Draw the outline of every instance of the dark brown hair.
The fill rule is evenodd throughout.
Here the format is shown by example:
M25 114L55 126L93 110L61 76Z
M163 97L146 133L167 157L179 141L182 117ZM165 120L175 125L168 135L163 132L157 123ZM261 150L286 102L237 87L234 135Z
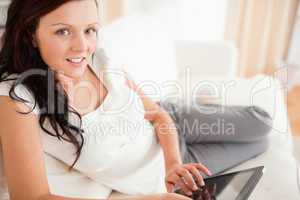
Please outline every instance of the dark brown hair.
M60 88L58 82L55 78L54 74L43 60L38 49L32 46L33 36L39 23L40 18L64 4L73 0L12 0L11 4L9 5L5 27L5 31L2 38L2 48L0 51L0 82L4 81L17 80L16 78L8 78L11 74L18 74L21 78L27 71L34 70L44 73L33 73L22 80L22 84L30 91L34 98L34 106L30 112L21 114L27 114L33 111L37 104L39 108L43 108L43 112L39 112L39 123L41 128L48 134L62 140L72 143L76 148L76 156L73 163L70 167L71 170L78 160L80 156L84 142L83 131L81 128L82 119L78 112L77 112L68 105L68 99L65 91ZM28 101L16 95L15 89L19 82L15 81L10 90L9 95L12 99L23 103ZM75 114L80 120L79 127L70 123L70 113ZM48 130L45 125L47 119L54 131ZM49 101L49 89L54 95L53 101ZM95 0L97 6L98 8L97 0Z

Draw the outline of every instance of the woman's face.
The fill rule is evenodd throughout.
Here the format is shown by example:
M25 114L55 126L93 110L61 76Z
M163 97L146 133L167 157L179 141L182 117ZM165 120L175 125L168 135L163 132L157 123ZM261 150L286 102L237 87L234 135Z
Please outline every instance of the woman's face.
M87 64L90 63L91 56L95 51L97 43L97 33L99 29L97 5L94 0L83 0L79 1L71 1L63 5L41 18L34 37L35 39L33 43L39 50L43 60L51 69L68 78L75 79L80 79L83 75L87 68Z

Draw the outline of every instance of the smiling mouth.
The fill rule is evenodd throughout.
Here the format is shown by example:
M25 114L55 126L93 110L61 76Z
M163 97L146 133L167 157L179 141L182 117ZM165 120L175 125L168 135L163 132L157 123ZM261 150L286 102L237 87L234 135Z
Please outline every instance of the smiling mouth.
M85 59L84 57L80 58L68 58L66 59L69 63L70 62L74 64L78 64L82 63Z

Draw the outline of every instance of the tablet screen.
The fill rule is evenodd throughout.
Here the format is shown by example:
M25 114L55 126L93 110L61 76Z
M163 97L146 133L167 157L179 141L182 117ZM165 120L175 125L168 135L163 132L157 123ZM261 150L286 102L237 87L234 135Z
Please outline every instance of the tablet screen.
M248 172L243 172L226 175L206 179L206 184L207 190L210 194L210 196L214 196L219 200L223 200L236 199L240 193L243 188L244 188L248 181L250 179L254 172L252 171L246 171Z
M257 183L262 174L262 167L260 167L251 169L222 175L211 177L205 179L205 185L199 190L194 193L192 199L195 200L234 200L238 199L238 200L242 199L243 200L247 198Z

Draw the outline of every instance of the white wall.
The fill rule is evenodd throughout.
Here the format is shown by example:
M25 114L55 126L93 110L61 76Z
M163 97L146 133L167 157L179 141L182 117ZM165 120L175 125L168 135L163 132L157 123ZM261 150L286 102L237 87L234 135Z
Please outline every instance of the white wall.
M165 25L171 34L172 33L174 38L180 40L196 40L200 41L217 40L223 40L224 38L225 23L227 7L227 0L158 0L123 0L124 4L124 15L130 15L138 12L155 18Z
M190 40L199 40L203 41L212 40L224 40L225 22L226 18L227 4L227 0L180 0L179 9L180 7L179 16L180 20L178 24L180 28L181 35L181 39Z

